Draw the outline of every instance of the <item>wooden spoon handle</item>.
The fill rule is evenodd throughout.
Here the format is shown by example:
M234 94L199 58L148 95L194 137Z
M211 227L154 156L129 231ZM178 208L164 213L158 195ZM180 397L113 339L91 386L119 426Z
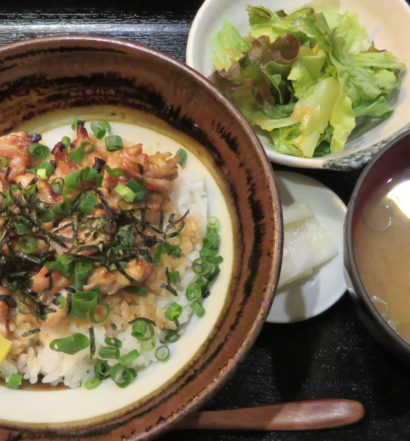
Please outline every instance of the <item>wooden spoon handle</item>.
M173 429L210 429L251 430L315 430L342 426L354 423L361 419L364 415L364 408L360 402L344 399L321 399L296 402L282 403L271 405L248 408L214 411L204 411L190 414L178 424Z

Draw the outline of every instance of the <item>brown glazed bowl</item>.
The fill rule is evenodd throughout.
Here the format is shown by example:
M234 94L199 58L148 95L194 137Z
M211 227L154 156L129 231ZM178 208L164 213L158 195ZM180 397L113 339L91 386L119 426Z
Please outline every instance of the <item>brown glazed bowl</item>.
M187 414L200 406L226 381L250 348L262 326L270 308L279 275L282 247L281 211L272 171L259 142L250 127L236 109L202 76L173 58L151 49L131 42L96 36L58 36L19 42L0 48L0 133L4 134L36 117L55 111L92 105L118 106L148 112L201 144L220 178L225 196L230 205L235 229L235 262L226 304L209 337L189 363L155 393L131 405L92 419L58 423L54 420L39 424L9 423L0 412L0 439L50 439L89 438L101 440L138 440L151 438L170 428ZM8 405L7 394L23 392L6 390L0 387L0 409ZM52 399L54 391L45 391Z

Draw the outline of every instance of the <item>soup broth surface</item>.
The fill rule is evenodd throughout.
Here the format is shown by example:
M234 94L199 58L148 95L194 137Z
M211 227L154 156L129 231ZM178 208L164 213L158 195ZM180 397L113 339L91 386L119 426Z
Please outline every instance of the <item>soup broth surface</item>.
M355 257L358 265L360 276L376 308L393 329L406 341L410 343L410 168L399 174L395 175L387 180L386 184L379 187L373 192L363 207L360 218L356 222L354 233L354 245Z

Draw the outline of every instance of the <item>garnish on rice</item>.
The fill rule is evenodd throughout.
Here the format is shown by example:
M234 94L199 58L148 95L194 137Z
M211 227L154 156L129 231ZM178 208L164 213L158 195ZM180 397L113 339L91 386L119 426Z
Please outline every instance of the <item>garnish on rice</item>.
M187 151L181 149L175 154L144 151L141 144L133 145L114 132L107 121L92 121L90 135L83 121L76 118L73 122L74 136L64 136L55 146L47 146L37 134L13 133L0 138L0 372L9 387L18 388L23 378L31 382L42 381L75 387L82 383L86 389L93 389L109 377L120 387L125 387L135 379L139 370L154 360L166 362L172 354L168 344L177 341L191 315L203 316L206 311L202 303L218 273L222 258L219 254L220 241L217 222L211 220L207 227L187 210L183 212L171 196L173 183L189 159ZM39 357L75 357L82 371L75 379L68 372L51 373L43 365L33 377L29 364Z

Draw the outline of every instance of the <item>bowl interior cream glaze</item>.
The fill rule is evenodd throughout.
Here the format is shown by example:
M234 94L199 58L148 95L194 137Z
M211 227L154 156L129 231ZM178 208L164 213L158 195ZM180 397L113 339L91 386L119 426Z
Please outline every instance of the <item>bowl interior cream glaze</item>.
M392 105L395 111L388 119L374 126L370 125L364 130L357 130L348 142L344 151L318 158L304 158L283 154L274 150L267 137L261 136L260 139L269 158L274 162L296 167L319 168L327 168L345 170L360 168L392 137L396 136L409 123L405 112L410 106L410 76L407 70L402 80L402 84L398 95L392 98ZM307 0L222 0L206 0L197 14L190 31L187 48L187 64L196 69L207 77L212 73L213 67L211 58L210 39L222 26L223 20L227 19L237 27L242 36L249 31L248 17L246 10L246 5L263 6L273 10L283 9L287 12L292 12L300 8L314 3ZM340 11L349 10L355 12L378 49L388 49L410 69L410 54L407 43L410 38L410 29L408 25L410 18L410 8L404 0L392 0L388 1L378 0L340 0Z
M68 112L57 112L33 120L18 128L31 133L39 133L43 135L42 141L49 146L53 146L65 135L74 133L70 128L72 115L77 115L87 121L99 119L109 120L114 133L120 134L124 139L134 143L142 143L145 149L175 153L182 147L190 152L186 170L197 172L204 176L209 197L209 215L218 217L221 221L220 231L221 235L221 250L224 260L221 265L221 272L204 304L207 312L203 319L194 316L180 339L170 346L172 357L165 363L156 363L141 371L135 381L125 389L118 388L111 380L104 382L95 391L88 391L82 388L76 389L60 389L53 391L53 402L44 390L22 390L13 394L4 386L0 388L0 402L6 398L9 404L1 410L1 418L10 422L41 423L63 423L92 418L126 407L134 402L145 398L162 387L177 374L179 370L191 360L210 334L224 306L231 276L233 263L233 238L232 223L228 206L223 194L211 172L194 152L201 152L201 145L155 119L140 112L108 108L72 109Z
M81 36L58 36L16 43L0 48L0 134L23 126L31 131L30 123L47 128L43 118L65 111L71 117L74 108L89 106L112 106L142 111L160 120L161 131L166 125L167 147L175 142L187 145L186 139L195 139L196 143L188 142L195 154L212 174L211 181L216 182L217 199L231 214L233 230L226 223L226 241L233 236L232 247L234 251L232 278L226 279L227 297L220 295L208 300L215 303L213 322L192 322L192 333L187 333L185 343L181 339L181 358L179 362L170 360L166 373L156 366L141 376L135 385L123 390L111 389L109 383L100 390L55 390L33 391L0 389L1 422L0 437L23 436L44 439L62 439L88 437L101 440L124 439L145 439L158 435L206 400L214 390L224 382L249 349L262 325L269 310L278 278L281 258L282 232L280 207L271 169L253 131L235 108L200 75L170 57L134 43L103 37ZM147 381L145 391L136 387L144 375L161 376L161 385ZM195 331L200 339L187 351ZM228 257L225 262L228 273L232 262ZM16 410L4 410L12 405Z

